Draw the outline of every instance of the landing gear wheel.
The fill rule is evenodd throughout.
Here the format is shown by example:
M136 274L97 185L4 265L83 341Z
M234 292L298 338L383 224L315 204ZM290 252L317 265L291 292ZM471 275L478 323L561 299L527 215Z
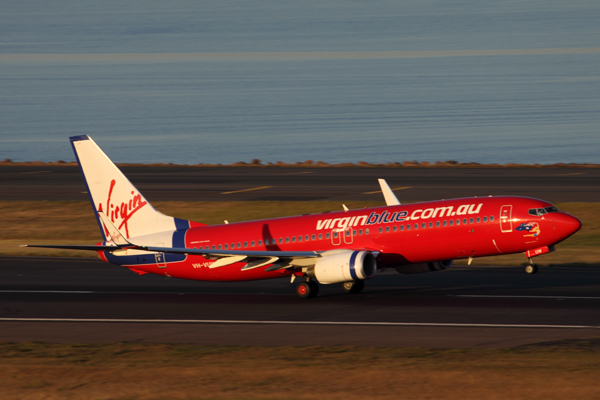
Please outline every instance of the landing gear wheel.
M299 297L304 298L311 298L317 296L317 295L319 291L319 287L317 283L312 281L307 281L309 282L301 282L297 284L296 288L296 292Z
M360 281L354 281L344 282L342 285L344 292L345 292L349 294L356 294L361 292L364 288L365 284L363 280L358 280Z
M530 264L526 266L525 270L527 274L533 274L537 273L538 270L537 265L533 264Z

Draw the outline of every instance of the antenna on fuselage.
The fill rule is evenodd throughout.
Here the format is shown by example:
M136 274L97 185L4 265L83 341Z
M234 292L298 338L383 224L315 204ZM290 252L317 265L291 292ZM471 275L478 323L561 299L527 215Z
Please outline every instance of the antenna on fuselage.
M386 203L386 205L390 206L395 205L399 205L401 204L387 183L385 179L378 179L378 181L385 199Z

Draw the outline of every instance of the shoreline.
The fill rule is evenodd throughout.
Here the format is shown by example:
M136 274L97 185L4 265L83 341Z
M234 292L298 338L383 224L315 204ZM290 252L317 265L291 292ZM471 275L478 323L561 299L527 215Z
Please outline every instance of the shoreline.
M240 167L265 168L267 167L296 168L600 168L600 164L582 163L526 164L509 163L499 164L487 164L472 162L442 161L433 162L421 161L412 161L381 163L369 163L365 162L332 164L321 161L314 161L310 160L302 162L286 163L280 161L263 163L259 160L254 160L251 162L239 162L228 164L206 164L202 163L194 164L158 163L114 163L120 167L178 167L201 168ZM79 165L74 161L67 162L61 160L48 162L36 161L15 162L9 159L0 161L0 166L29 166L33 167L62 166L71 167Z

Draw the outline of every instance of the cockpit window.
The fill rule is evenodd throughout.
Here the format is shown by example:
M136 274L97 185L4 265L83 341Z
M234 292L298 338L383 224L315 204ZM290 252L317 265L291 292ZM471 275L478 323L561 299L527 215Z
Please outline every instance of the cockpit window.
M529 209L528 213L531 215L536 216L540 216L553 212L557 212L559 211L556 207L552 206L550 207L541 208L533 209Z

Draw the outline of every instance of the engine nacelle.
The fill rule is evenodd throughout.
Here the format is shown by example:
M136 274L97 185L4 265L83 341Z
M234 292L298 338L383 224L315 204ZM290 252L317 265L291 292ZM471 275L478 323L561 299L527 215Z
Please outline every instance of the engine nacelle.
M375 275L377 270L377 265L375 257L371 253L364 251L353 251L350 250L330 255L318 260L313 268L309 271L309 275L317 279L317 281L323 284L330 284L369 279Z
M453 260L446 260L442 261L432 262L412 264L401 265L393 268L399 273L404 274L411 274L418 273L431 272L443 270L449 268L453 264Z

